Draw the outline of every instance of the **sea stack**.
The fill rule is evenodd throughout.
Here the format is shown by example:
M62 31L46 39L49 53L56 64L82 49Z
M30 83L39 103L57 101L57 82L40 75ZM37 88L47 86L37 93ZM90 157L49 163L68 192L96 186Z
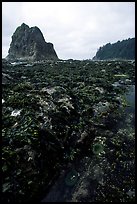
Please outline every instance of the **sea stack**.
M54 60L58 59L58 57L54 49L54 47L52 43L46 42L43 35L41 31L38 27L30 27L24 23L20 26L19 26L13 34L12 39L8 53L8 56L5 58L8 59L10 61L30 61L49 60Z

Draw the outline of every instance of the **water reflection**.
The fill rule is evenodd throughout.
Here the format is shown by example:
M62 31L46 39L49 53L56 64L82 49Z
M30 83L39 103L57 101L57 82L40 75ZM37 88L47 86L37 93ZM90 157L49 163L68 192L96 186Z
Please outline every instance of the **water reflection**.
M135 114L135 85L131 85L130 84L128 93L125 94L125 99L126 97L127 102L129 105L130 106L126 107L126 111L127 113L131 113Z

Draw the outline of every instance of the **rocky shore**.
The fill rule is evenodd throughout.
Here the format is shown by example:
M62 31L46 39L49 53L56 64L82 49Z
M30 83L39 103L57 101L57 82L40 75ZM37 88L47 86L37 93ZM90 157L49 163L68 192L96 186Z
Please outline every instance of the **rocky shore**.
M27 202L31 201L56 202L60 201L67 202L126 202L135 201L135 114L134 103L130 104L134 98L127 97L130 92L130 88L133 88L135 83L135 61L95 61L85 60L81 61L75 60L51 60L37 63L15 64L9 63L3 60L2 69L2 201L11 202Z

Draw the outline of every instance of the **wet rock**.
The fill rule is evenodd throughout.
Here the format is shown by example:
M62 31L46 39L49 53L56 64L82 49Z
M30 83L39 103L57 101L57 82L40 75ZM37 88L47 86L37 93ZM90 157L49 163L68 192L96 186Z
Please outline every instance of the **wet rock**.
M135 169L135 154L134 145L135 136L134 109L129 109L124 103L128 100L125 96L130 89L129 85L134 83L134 74L135 64L127 61L121 62L111 61L108 67L108 61L78 61L76 60L56 62L47 60L44 62L38 62L34 64L33 68L22 64L14 66L5 65L3 68L6 75L4 77L8 75L15 80L8 79L10 83L3 84L2 98L4 102L2 106L2 166L3 176L2 185L4 185L4 191L2 195L2 201L14 201L24 202L39 200L50 192L45 200L66 202L77 201L97 202L128 201L134 200L134 195L129 191L133 191L134 187ZM73 168L80 176L73 174L67 178L74 184L70 186L66 184L65 180ZM120 86L112 86L114 82L119 82ZM49 190L52 185L54 190ZM123 77L121 74L129 75ZM127 97L131 100L134 98ZM11 113L16 116L11 116ZM113 76L116 74L120 76Z
M13 79L9 74L3 73L2 74L2 84L7 84L11 83L11 82Z
M78 143L83 143L87 136L88 136L88 132L84 131L83 133L82 131L80 138L77 142Z
M119 82L115 82L111 85L114 87L118 87L121 86Z
M4 98L3 100L2 98L2 105L5 101Z
M96 87L95 90L99 91L99 93L103 94L104 93L104 89L101 87Z
M12 110L11 116L15 116L15 117L19 115L20 115L21 110L14 110L13 112Z
M93 106L94 114L97 115L101 114L102 113L110 111L109 110L109 106L110 106L109 102L105 101L107 102L102 102L100 101L99 103Z

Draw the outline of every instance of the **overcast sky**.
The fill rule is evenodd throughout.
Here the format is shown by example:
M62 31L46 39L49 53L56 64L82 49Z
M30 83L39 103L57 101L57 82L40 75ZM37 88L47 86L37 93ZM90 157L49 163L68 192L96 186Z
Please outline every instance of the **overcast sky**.
M120 40L131 38L135 37L135 2L2 2L2 57L7 57L8 51L11 41L11 37L15 31L17 27L21 25L23 22L31 27L35 26L39 27L43 34L46 42L52 42L57 54L60 59L92 59L99 47L104 45L107 43L114 43Z

